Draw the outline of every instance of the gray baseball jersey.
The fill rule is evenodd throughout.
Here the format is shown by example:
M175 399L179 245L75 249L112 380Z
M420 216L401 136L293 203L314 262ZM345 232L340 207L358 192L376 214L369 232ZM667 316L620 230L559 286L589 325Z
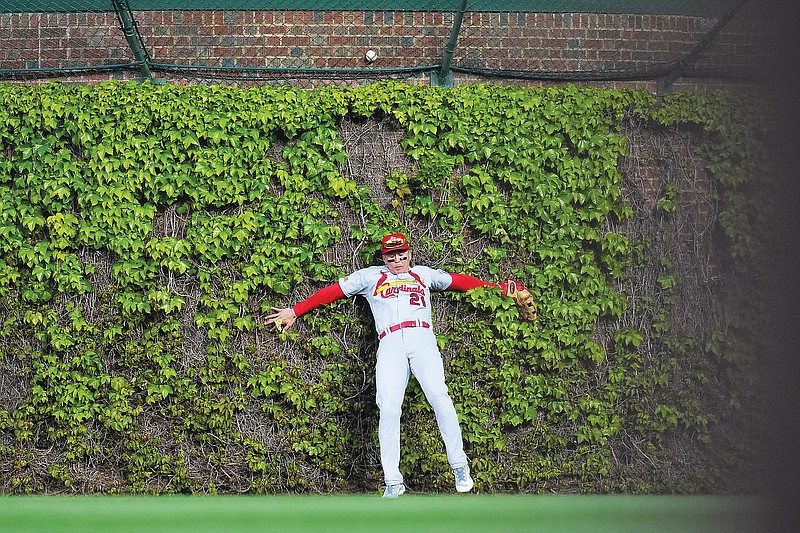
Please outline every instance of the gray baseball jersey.
M406 273L392 274L387 266L371 266L357 271L339 280L340 289L347 296L361 295L367 299L374 317L376 331L380 334L393 326L407 321L424 322L430 326L431 322L430 292L446 290L452 283L452 277L447 271L421 266L414 266Z

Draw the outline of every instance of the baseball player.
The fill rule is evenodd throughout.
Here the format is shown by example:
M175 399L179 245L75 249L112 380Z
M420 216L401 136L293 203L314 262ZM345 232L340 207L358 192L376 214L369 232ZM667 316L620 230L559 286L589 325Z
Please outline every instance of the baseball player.
M433 408L446 449L448 461L454 473L456 490L461 493L471 491L473 483L456 412L445 382L443 363L433 331L430 301L431 291L455 290L463 291L482 286L499 287L508 295L510 280L499 284L489 283L473 277L418 265L412 266L412 254L406 235L393 232L382 239L382 266L372 266L358 270L291 307L271 309L275 312L266 319L284 332L290 329L300 316L318 307L345 297L360 295L366 299L373 314L379 341L376 359L376 400L380 415L378 428L381 462L386 486L382 497L394 499L405 492L404 479L399 469L401 408L409 377L413 373Z

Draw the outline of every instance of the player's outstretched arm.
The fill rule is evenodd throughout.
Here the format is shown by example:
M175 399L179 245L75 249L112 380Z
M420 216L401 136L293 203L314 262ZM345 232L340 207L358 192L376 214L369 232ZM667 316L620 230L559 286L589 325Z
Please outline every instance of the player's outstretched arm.
M266 317L267 323L271 322L273 325L273 331L281 328L281 333L289 330L300 316L320 306L328 304L345 296L338 282L321 289L308 298L289 308L271 308L274 312Z
M534 298L528 289L521 283L512 279L508 279L498 284L486 282L477 278L461 274L456 274L450 273L453 280L447 290L453 290L466 291L476 287L485 286L496 287L501 289L503 295L512 298L519 311L521 318L532 323L537 320L537 307Z
M452 279L452 283L446 290L454 290L464 292L471 289L483 286L486 286L500 288L501 286L495 283L487 282L477 278L463 274L455 273L450 273Z

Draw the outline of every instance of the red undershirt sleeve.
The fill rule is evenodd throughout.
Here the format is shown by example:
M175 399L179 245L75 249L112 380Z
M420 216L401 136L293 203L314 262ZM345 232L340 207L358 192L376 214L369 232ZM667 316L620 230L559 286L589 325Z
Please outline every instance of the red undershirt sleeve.
M455 273L450 273L452 279L452 283L446 290L455 290L463 292L477 287L486 286L500 288L499 284L487 282L471 276Z
M298 303L292 308L297 318L308 312L316 308L333 302L345 296L338 282L337 282L319 290L308 298Z

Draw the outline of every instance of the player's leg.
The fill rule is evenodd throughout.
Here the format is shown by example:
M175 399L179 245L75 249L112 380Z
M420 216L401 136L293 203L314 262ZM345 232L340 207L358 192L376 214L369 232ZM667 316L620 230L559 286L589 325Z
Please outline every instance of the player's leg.
M408 361L399 335L393 335L382 340L377 353L376 372L376 402L379 409L379 426L378 430L381 460L385 482L388 486L403 483L403 477L399 469L400 453L400 424L403 400L410 373Z
M463 442L457 414L446 384L442 359L436 343L435 336L428 330L416 330L403 330L407 346L414 346L409 351L409 358L412 370L434 412L445 446L449 463L454 470L463 467L469 463L463 448Z

